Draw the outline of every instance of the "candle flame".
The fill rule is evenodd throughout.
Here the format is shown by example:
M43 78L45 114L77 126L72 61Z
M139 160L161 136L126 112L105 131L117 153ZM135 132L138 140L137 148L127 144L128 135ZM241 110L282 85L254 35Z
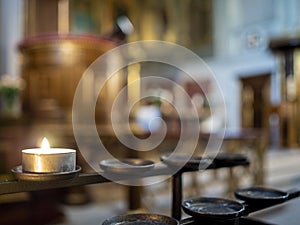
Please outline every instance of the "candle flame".
M50 150L50 145L46 137L44 137L42 141L41 148L44 150Z

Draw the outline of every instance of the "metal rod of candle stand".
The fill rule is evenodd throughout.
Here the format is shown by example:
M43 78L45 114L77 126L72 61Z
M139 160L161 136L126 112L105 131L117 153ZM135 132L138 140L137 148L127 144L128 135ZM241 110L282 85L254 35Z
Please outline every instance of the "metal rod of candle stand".
M50 189L62 188L67 187L87 185L100 183L111 182L111 180L105 178L103 171L98 173L80 173L77 177L70 179L55 180L43 181L32 181L12 180L8 180L0 181L0 195L3 194L17 193L19 192L34 191ZM164 167L159 167L135 177L131 177L138 179L153 176L165 175L169 175L169 170ZM120 176L120 180L123 178Z
M0 180L0 195L14 193L31 191L35 191L53 189L92 184L110 182L112 181L104 177L104 172L98 173L80 173L77 177L70 179L57 180L41 181L32 181L10 180ZM173 193L172 215L175 218L181 218L182 187L182 177L181 177L184 172L191 172L196 171L193 169L183 169L185 170L180 170L177 174L173 175ZM162 166L162 167L155 168L152 170L134 178L134 179L138 179L143 178L154 176L169 175L170 170L166 167ZM207 169L213 169L220 168L223 166L212 166ZM227 167L233 167L239 165L232 165L230 166L224 166ZM241 165L245 165L242 162Z
M17 193L20 192L34 191L50 189L62 188L66 187L79 186L83 185L101 183L110 182L109 180L102 176L97 173L92 173L94 174L79 174L78 177L72 179L60 180L38 181L20 181L16 180L0 181L0 195L3 194Z
M172 217L178 220L181 220L181 212L182 194L182 174L183 174L180 170L179 172L173 175L172 178Z
M137 210L141 208L142 207L141 198L141 193L142 191L140 186L129 186L128 189L128 206L129 210Z
M196 168L190 168L184 167L172 176L172 217L178 220L181 220L182 213L181 209L182 199L183 194L182 191L182 175L186 172L195 172L200 171ZM246 166L250 165L248 160L247 161L236 163L231 164L218 165L212 164L206 169L212 170L210 169L226 168L230 168L238 166Z

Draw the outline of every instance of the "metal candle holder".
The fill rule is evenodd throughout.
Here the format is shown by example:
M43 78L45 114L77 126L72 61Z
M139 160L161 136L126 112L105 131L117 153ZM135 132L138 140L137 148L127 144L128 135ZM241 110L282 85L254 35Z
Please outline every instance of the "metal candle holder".
M43 149L36 148L34 149L30 149L22 150L22 168L24 172L43 173L50 173L71 172L76 169L76 151L72 149L56 148L52 148L44 152L43 153Z

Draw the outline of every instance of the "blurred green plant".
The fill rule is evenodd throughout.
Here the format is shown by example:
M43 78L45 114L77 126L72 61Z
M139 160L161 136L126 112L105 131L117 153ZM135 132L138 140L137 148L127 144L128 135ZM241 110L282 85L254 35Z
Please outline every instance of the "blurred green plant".
M24 83L22 79L13 77L9 75L2 75L0 79L0 94L2 111L6 114L11 112L13 107L15 103L18 99L20 95L20 93L23 89L24 87Z

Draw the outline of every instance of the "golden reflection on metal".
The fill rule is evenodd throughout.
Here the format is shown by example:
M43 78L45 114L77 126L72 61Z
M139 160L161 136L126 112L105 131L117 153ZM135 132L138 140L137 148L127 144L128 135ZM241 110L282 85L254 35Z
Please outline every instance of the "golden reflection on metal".
M62 43L61 48L60 50L64 53L70 53L72 54L75 49L76 51L74 44L71 42L64 42L66 43Z

